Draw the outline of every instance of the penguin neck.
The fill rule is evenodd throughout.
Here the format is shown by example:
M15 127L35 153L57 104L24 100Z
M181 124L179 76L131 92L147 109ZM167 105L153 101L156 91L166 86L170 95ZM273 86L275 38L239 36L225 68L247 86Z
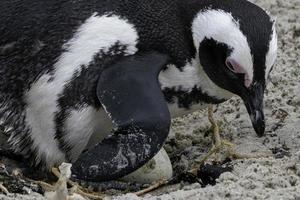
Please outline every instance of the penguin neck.
M183 107L189 109L192 105L202 103L212 103L214 104L223 102L231 98L234 95L228 91L221 88L212 82L206 74L201 65L198 58L195 58L188 62L187 62L185 66L180 68L174 65L168 65L166 69L162 71L159 75L159 79L161 86L163 92L165 96L168 103L177 103L179 107Z
M225 101L233 97L234 94L229 91L222 88L215 84L208 76L204 70L202 65L201 65L198 57L195 59L193 67L197 69L197 76L199 81L197 85L197 88L201 89L202 92L207 95L207 96L220 101Z

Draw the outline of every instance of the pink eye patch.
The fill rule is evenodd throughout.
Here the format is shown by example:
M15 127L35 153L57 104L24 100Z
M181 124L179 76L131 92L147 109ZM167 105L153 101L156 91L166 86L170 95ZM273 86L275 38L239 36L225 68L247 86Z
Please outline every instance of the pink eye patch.
M235 73L241 74L245 74L245 79L244 84L247 88L250 87L252 81L251 80L248 73L247 72L240 64L233 59L231 58L227 58L225 62L226 65L228 69Z

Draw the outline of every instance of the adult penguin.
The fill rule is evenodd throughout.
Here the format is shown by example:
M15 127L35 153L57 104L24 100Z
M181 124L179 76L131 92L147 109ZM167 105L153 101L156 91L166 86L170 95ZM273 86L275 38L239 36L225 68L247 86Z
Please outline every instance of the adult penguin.
M259 136L263 135L265 127L263 108L263 95L269 73L275 61L277 45L274 23L268 14L257 6L245 0L162 0L158 1L140 0L123 1L119 0L100 1L96 0L43 0L2 0L0 8L0 115L2 123L10 134L9 142L14 150L31 159L34 164L49 168L64 161L74 163L72 171L79 178L101 181L115 179L131 173L149 161L162 147L169 132L171 118L199 109L206 103L220 103L230 99L234 93L243 99L249 113L254 129ZM82 154L92 134L97 134L100 138L97 145ZM110 133L110 123L113 128Z

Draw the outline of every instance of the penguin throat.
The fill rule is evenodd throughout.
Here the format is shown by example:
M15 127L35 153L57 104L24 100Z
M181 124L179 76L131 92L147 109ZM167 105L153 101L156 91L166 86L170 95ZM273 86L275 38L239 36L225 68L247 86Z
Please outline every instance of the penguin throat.
M162 71L159 75L159 81L161 85L162 90L171 89L177 91L181 91L187 93L185 94L191 93L196 90L202 92L199 94L218 101L222 101L230 99L233 95L232 93L219 87L208 77L203 68L200 64L199 58L197 58L185 63L187 64L181 69L174 65L168 65L166 69ZM211 102L206 102L209 103Z

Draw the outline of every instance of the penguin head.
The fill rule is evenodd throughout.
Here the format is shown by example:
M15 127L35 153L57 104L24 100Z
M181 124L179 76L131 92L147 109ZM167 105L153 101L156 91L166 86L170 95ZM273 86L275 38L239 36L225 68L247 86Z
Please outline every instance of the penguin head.
M197 50L197 56L199 57L200 65L211 81L220 87L228 91L241 97L246 107L251 119L254 128L258 136L263 136L265 129L265 122L263 108L263 103L264 93L270 72L275 62L277 51L277 37L275 29L275 23L266 12L257 6L249 3L250 6L246 6L247 10L231 9L233 8L223 9L209 9L199 12L194 19L192 26L194 44Z

